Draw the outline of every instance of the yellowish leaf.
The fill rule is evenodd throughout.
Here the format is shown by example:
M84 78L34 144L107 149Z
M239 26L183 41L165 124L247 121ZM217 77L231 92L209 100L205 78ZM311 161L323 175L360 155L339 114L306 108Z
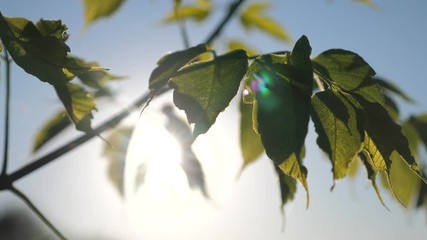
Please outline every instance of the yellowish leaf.
M265 32L283 41L288 43L292 42L292 38L285 28L272 18L264 14L264 11L271 6L267 3L252 3L243 11L240 17L240 20L243 26L248 29L255 28Z
M176 4L173 10L164 18L162 22L166 24L169 23L175 22L179 20L191 19L197 22L200 22L206 19L209 15L212 9L210 1L204 0L198 0L195 4L191 5L186 5Z
M111 15L118 10L120 6L124 3L125 0L84 0L84 10L85 22L86 26L87 26L91 24L95 21L109 16Z

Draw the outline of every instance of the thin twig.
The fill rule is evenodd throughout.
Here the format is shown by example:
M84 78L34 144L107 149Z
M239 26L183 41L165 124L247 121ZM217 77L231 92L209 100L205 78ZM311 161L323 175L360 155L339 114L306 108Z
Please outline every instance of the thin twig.
M188 34L187 30L185 26L185 22L184 19L181 18L179 8L179 4L175 4L174 8L175 14L176 15L178 20L177 21L180 31L181 35L183 40L184 48L187 49L190 47L190 43Z
M44 216L35 206L27 196L26 196L20 191L14 187L13 187L9 189L12 192L16 195L22 200L23 200L26 205L34 212L47 227L60 239L66 239L64 235Z
M1 174L2 175L6 175L7 173L8 161L9 155L8 157L9 149L9 133L10 127L9 129L10 111L10 104L11 86L10 88L11 82L11 78L10 80L11 74L10 75L11 67L10 69L11 61L8 52L4 49L5 55L4 60L5 58L6 78L6 87L5 106L5 110L4 141L4 145L3 164Z
M89 140L98 135L106 130L113 128L119 124L122 120L130 114L132 110L136 109L143 105L149 98L149 92L138 99L127 108L124 109L115 116L105 122L91 131L67 143L55 150L40 158L33 161L27 165L17 170L10 175L11 180L15 181L21 178L45 165L67 153L72 150L78 147ZM159 96L171 89L169 88L164 88L159 91Z
M244 3L246 1L244 0L236 0L235 2L231 4L229 10L227 14L220 23L217 27L208 37L205 42L208 45L210 45L216 37L218 37L220 33L229 21L236 11L240 5Z

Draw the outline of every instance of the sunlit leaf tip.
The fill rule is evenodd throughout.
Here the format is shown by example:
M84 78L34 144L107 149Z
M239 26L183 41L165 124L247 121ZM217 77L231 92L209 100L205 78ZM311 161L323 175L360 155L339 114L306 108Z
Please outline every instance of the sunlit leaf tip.
M383 200L380 190L376 182L376 178L377 172L370 162L369 163L367 152L361 152L359 155L359 157L365 167L367 174L368 179L371 181L372 186L374 189L376 193L379 200L384 207L388 210L390 209L388 208Z
M295 196L296 192L297 184L295 178L289 176L283 173L283 172L279 167L275 165L274 167L279 181L280 190L281 194L281 203L282 209L288 202L293 200Z

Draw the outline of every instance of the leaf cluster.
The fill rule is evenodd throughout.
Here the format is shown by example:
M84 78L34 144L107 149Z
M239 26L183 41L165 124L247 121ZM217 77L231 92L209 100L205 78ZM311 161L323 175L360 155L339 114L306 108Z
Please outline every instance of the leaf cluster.
M107 86L107 82L114 80L121 79L121 77L112 75L106 72L106 68L100 67L97 63L84 61L84 60L69 54L70 49L66 42L68 35L66 32L67 28L60 20L41 20L35 24L24 18L12 18L4 17L0 12L0 38L4 47L8 52L16 64L30 74L38 78L40 81L49 83L54 89L60 101L62 102L64 109L53 116L37 135L33 150L36 151L42 146L72 123L74 124L77 129L84 132L92 132L91 121L93 117L92 111L96 110L95 98L111 94ZM72 82L73 78L80 78L80 83Z
M403 123L404 129L400 126L397 104L393 100L394 94L407 101L413 100L391 83L378 77L370 65L356 53L340 49L328 50L311 59L311 48L308 40L304 35L296 43L292 51L278 54L266 54L250 59L244 50L235 50L215 57L207 62L194 60L196 56L210 49L198 46L167 55L168 64L161 60L151 76L158 76L157 69L169 69L164 71L169 78L159 81L154 77L150 79L150 89L161 81L163 87L167 83L174 91L174 103L180 109L185 111L189 124L194 124L193 138L208 131L218 115L226 108L242 86L240 107L241 115L241 144L244 161L244 167L257 159L264 151L276 167L281 188L283 204L293 197L296 186L294 179L298 180L307 191L308 196L307 170L303 163L305 150L304 144L310 118L313 122L318 135L317 142L320 148L327 154L332 166L333 181L347 177L351 165L358 161L362 162L382 203L382 200L375 176L382 173L389 188L399 202L406 206L413 193L409 191L401 191L408 183L399 179L399 170L409 172L414 176L409 184L413 186L424 185L427 181L420 168L414 154L412 139L408 141L408 127ZM422 117L413 117L406 123L419 128L415 132L421 132L426 122L419 121ZM319 88L314 87L315 77L320 81Z

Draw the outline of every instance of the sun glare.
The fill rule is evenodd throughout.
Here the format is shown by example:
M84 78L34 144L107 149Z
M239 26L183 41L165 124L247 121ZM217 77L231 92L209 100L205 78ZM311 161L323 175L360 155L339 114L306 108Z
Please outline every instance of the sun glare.
M180 170L181 152L180 146L176 139L165 129L165 119L159 114L150 113L145 115L139 120L129 143L126 159L125 176L125 186L126 196L131 197L142 188L150 189L151 193L160 197L163 190L178 188L182 177L182 174Z
M153 106L145 111L138 121L129 144L126 159L124 179L125 205L126 217L132 228L138 234L142 231L145 236L137 235L142 238L146 238L145 234L155 234L155 236L171 236L175 233L179 235L183 232L193 232L195 226L204 226L210 223L218 213L217 204L229 196L232 186L235 181L236 168L224 167L226 163L234 163L229 159L235 159L240 156L237 151L230 151L234 146L229 138L221 138L226 134L224 129L217 127L213 127L208 134L199 137L192 149L202 165L207 185L207 190L210 199L205 198L199 189L190 188L187 176L181 165L182 157L181 145L178 141L167 129L168 118L159 110ZM168 228L166 234L164 228L167 224ZM223 149L217 152L216 149ZM209 181L211 177L214 181Z

